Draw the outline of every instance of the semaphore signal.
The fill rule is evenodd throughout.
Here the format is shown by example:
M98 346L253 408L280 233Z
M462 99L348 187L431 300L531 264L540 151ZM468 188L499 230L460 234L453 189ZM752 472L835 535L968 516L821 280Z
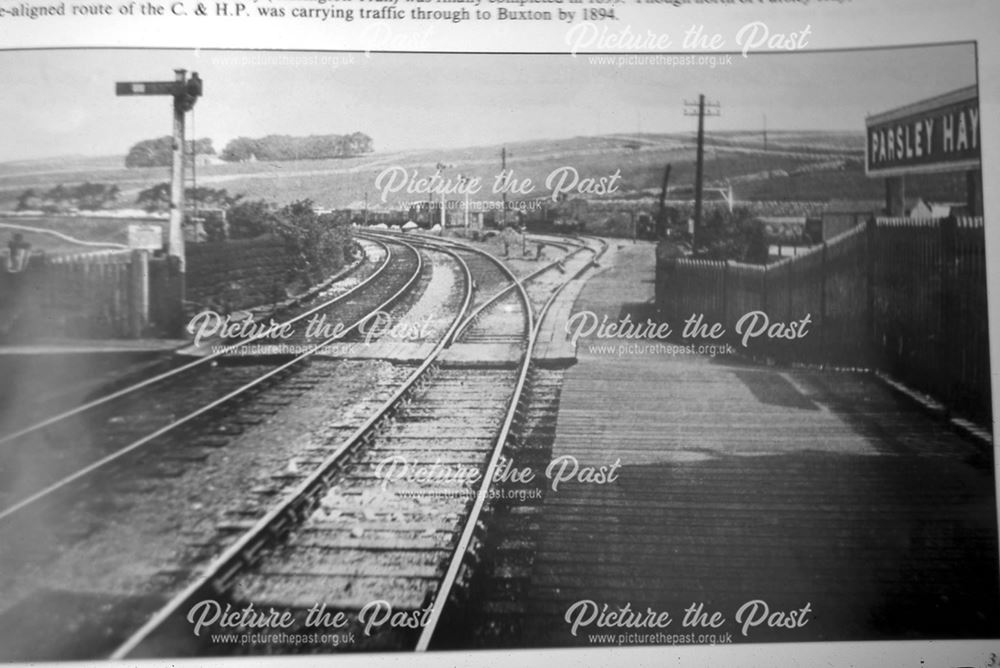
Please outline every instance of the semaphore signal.
M171 199L168 245L168 254L178 259L180 274L184 273L185 257L182 227L184 203L185 113L192 110L197 100L203 94L203 83L196 71L188 78L184 69L175 69L175 81L134 82L116 82L116 95L123 96L141 95L168 96L173 97L173 129Z

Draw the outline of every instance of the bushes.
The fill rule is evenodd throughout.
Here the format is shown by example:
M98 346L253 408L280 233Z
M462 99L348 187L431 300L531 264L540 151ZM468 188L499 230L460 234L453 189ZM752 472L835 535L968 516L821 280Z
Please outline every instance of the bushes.
M279 209L264 200L250 200L237 202L227 213L230 235L234 239L246 239L272 233L282 239L286 249L295 259L294 265L299 278L311 284L340 269L350 261L353 247L349 221L345 213L317 214L312 201L307 199L294 202Z
M189 250L190 300L202 306L228 312L234 309L276 302L305 289L343 268L351 260L353 245L349 224L344 214L317 214L310 200L299 201L279 209L262 200L240 202L229 211L230 232L240 229L242 237L218 244L199 244ZM262 229L264 234L249 234Z
M340 269L350 260L351 246L351 237L349 223L346 217L335 214L317 215L310 199L294 202L277 211L277 225L275 230L284 240L286 247L299 261L299 266L303 278L310 283L320 280L325 276Z
M699 259L722 260L730 260L747 263L767 263L768 243L763 226L755 221L753 213L745 208L737 207L732 214L722 209L718 208L704 212L702 224L697 233L698 251L696 255Z
M227 217L230 239L249 239L270 233L278 227L278 220L273 205L263 200L245 200L235 203L227 212Z
M186 187L184 195L186 205L196 204L202 208L229 208L238 202L242 197L241 195L232 196L224 189L215 189L204 187ZM149 212L157 212L164 213L169 211L171 207L171 184L167 182L162 182L139 192L136 201L137 206Z
M30 188L22 192L18 199L16 211L39 210L49 213L60 213L78 210L83 211L87 210L92 211L109 208L119 201L120 189L117 185L85 182L75 186L67 186L60 184L44 192L38 192Z

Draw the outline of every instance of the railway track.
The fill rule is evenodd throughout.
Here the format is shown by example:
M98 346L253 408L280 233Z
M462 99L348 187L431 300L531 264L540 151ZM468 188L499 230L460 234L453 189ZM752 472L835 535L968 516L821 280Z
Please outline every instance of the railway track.
M199 420L207 420L235 401L243 401L296 373L330 338L309 344L299 337L280 344L301 352L271 356L252 355L253 364L236 368L224 362L271 337L266 331L230 343L221 341L215 351L160 374L0 437L0 525L10 516L109 465L117 459ZM416 284L423 269L423 261L414 248L397 243L395 256L384 243L380 259L372 272L345 291L318 295L319 303L280 322L301 334L308 319L328 313L342 323L341 338L357 330L373 310L387 309L402 299ZM393 267L393 257L401 258Z
M373 390L346 416L323 425L321 442L297 450L284 469L260 479L202 529L190 532L185 553L162 559L162 569L144 575L152 591L184 591L165 602L155 594L138 603L132 594L117 598L106 622L116 629L91 647L92 655L132 656L239 652L239 647L192 645L191 624L177 615L199 595L211 594L226 601L278 601L300 613L320 578L346 589L330 602L352 612L368 600L385 584L409 614L425 610L423 632L381 633L369 645L382 648L427 647L451 591L462 591L468 570L460 556L473 550L489 486L482 486L473 500L470 489L435 497L411 480L393 480L378 493L380 480L371 475L378 463L411 461L415 468L433 454L439 468L476 471L489 480L499 463L497 445L509 436L527 375L533 334L531 297L509 274L505 283L499 263L460 245L413 240L423 254L448 255L462 266L465 278L461 309L424 363L410 374L397 365L381 364L375 379L363 376L354 386ZM127 505L135 495L147 499L163 490L155 481L181 476L207 459L206 451L219 451L321 389L331 392L331 376L346 363L322 360L322 346L315 346L305 356L317 354L316 362L301 366L301 355L264 371L271 383L259 384L223 401L224 413L209 408L172 429L174 446L168 453L155 435L129 450L154 442L160 444L144 465L116 450L111 461L98 461L102 476L89 471L67 478L38 498L82 493L79 513L103 517L102 504ZM468 366L438 359L451 344L512 346L522 353L519 365ZM31 499L0 516L0 535L9 535L10 516L21 522L20 530L48 519L45 512L19 513L39 499ZM72 511L58 525L54 540L71 540L95 529L74 524ZM302 651L308 647L270 643L268 651ZM262 367L255 364L234 367L251 378ZM407 284L429 282L419 268ZM19 608L0 609L0 624ZM540 269L529 281L555 268L555 262ZM207 497L199 506L227 505ZM134 634L136 617L150 620ZM93 488L118 479L101 493ZM388 247L400 241L378 239ZM347 395L351 384L339 382ZM206 486L216 479L206 472Z
M477 553L477 568L466 586L465 601L445 622L448 632L440 634L433 645L435 649L526 647L525 641L530 635L530 621L526 607L535 548L540 538L538 520L550 481L543 473L551 462L563 377L566 369L536 365L531 371L530 388L522 403L522 419L517 437L506 445L502 454L513 470L529 470L535 473L533 479L527 481L509 477L499 480L495 489L489 532L485 534ZM579 237L566 240L566 250L582 249L592 254L592 261L573 272L578 277L591 266L597 266L609 244L602 239ZM550 293L541 309L548 310L558 293ZM563 282L557 291L568 284Z
M45 658L49 659L95 657L107 654L117 643L115 635L154 602L157 591L175 591L192 570L212 557L220 542L238 532L250 507L272 503L271 495L302 480L322 453L316 448L306 425L280 417L293 404L300 415L311 416L320 412L336 417L325 424L326 435L348 432L399 386L407 371L382 362L326 359L322 341L303 354L274 362L219 366L247 383L153 433L134 415L122 395L142 410L149 393L119 394L105 403L129 421L107 420L115 436L124 439L139 433L136 439L5 510L0 520L0 592L0 658L11 659ZM398 296L416 284L428 252L422 251L405 271L410 274L389 298L368 303L378 311L400 301ZM52 643L31 636L53 625L78 630ZM101 601L101 614L78 609L97 596ZM444 293L438 301L444 310L452 296ZM405 244L394 242L385 246L404 248ZM67 450L77 444L63 441Z
M246 532L204 569L199 577L152 616L146 624L112 654L115 658L169 653L194 638L184 618L185 613L200 600L210 600L221 595L233 598L263 590L267 596L280 594L293 600L315 589L317 577L337 578L336 570L306 571L300 563L311 560L310 547L293 542L302 534L288 535L301 525L314 530L325 518L335 524L322 534L328 542L344 535L353 540L363 539L367 530L356 523L342 528L338 520L356 517L355 510L363 517L376 517L375 509L369 489L350 474L369 467L357 457L369 456L375 444L394 439L404 442L423 429L425 438L432 435L437 426L427 424L427 420L414 420L409 431L399 431L398 424L410 424L412 402L417 394L425 394L430 386L447 396L455 387L447 381L449 372L439 368L438 357L446 344L457 331L472 301L472 274L456 254L451 254L465 266L465 297L458 316L427 358L407 379L351 436L336 444L332 451L295 490L251 520ZM278 559L281 565L275 573L269 570L267 559ZM375 528L367 527L368 540L381 536ZM265 551L271 546L282 546L281 556ZM456 399L453 395L447 405L453 410ZM402 517L402 509L396 509L391 516ZM416 533L427 533L425 528Z
M151 617L147 624L112 654L114 658L158 656L181 650L182 654L236 654L262 651L252 644L218 644L207 630L220 620L207 622L196 638L191 622L206 621L216 611L266 609L292 621L282 635L271 634L265 650L269 653L331 651L330 638L356 638L351 649L427 649L447 602L462 591L472 571L466 555L475 553L491 486L482 482L492 480L501 464L500 452L516 427L537 329L530 298L522 285L494 258L491 265L508 274L508 284L488 298L468 298L469 316L454 328L394 395L371 418L337 448L295 492L258 519L236 543L203 571L200 578ZM517 347L519 355L513 364L501 365L449 361L443 353L450 347L470 346ZM316 614L345 619L344 625L319 634ZM421 240L425 244L470 256L483 254L461 246ZM469 269L469 284L488 285L495 277ZM255 624L246 617L229 631L241 634L252 631ZM554 264L534 273L538 276L554 268Z

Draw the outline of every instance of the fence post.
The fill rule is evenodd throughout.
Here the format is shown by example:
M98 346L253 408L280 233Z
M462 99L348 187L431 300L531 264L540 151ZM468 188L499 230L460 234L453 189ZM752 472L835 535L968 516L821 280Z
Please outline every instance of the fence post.
M792 311L793 305L792 288L793 290L793 268L795 255L794 254L788 263L787 282L787 317L783 320L790 322L795 319Z
M729 263L729 259L723 261L722 276L722 318L723 326L728 330L730 327L730 320L728 316Z
M130 263L128 269L128 300L128 323L129 335L133 338L140 338L145 334L149 320L149 259L147 250L132 250Z
M964 343L961 331L956 333L956 307L959 302L959 296L956 292L956 282L955 271L957 255L957 219L950 215L939 223L941 246L940 276L941 286L938 358L940 363L938 384L944 395L946 411L955 405L957 383L955 383L956 373L957 348Z
M768 303L767 296L767 282L768 266L765 265L761 273L760 286L760 310L766 314L767 314L767 307Z
M876 291L876 280L877 224L876 218L872 215L866 222L865 262L866 266L866 297L865 320L866 336L864 356L870 366L873 362L878 365L879 360L874 358L873 351L879 350L881 345L876 336L876 315L875 311Z
M157 293L153 296L158 302L157 311L161 320L157 323L160 336L180 338L184 338L184 274L180 271L179 260L176 256L169 256L164 259L161 276L156 285Z
M823 241L821 249L820 274L819 325L820 351L820 355L827 353L827 310L826 286L827 280L827 261L828 245L826 241Z

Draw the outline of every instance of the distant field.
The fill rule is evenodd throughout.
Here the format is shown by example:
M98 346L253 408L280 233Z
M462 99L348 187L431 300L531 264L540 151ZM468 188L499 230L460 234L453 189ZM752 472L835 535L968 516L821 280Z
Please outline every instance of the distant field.
M390 195L383 203L374 186L378 173L395 164L429 177L440 162L448 166L442 174L450 179L462 175L480 178L485 186L474 200L500 199L491 192L494 177L500 172L500 146L376 153L354 158L301 161L243 163L198 166L197 184L282 204L307 198L324 208L360 208L366 195L372 208L398 206L405 202L426 201L427 195L402 192ZM864 137L862 133L771 131L766 152L760 132L715 132L706 137L705 182L721 184L732 178L737 200L779 200L882 199L884 192L881 179L867 179L859 162L863 157ZM536 186L529 197L546 196L545 177L558 167L573 166L582 177L607 176L621 169L620 195L658 192L666 163L672 164L670 186L690 189L694 181L695 153L694 133L615 135L507 144L507 165L518 179L530 178ZM0 163L0 210L13 210L18 196L27 188L47 189L59 184L77 184L86 181L117 184L122 190L122 206L131 206L140 190L169 179L168 168L125 169L121 156ZM925 177L908 184L908 193L938 200L963 199L965 186L948 177ZM846 162L847 169L832 170L826 166ZM785 175L816 168L822 171Z
M27 217L0 216L0 224L12 224L53 230L83 241L111 244L128 244L128 224L138 222L133 219L105 218L87 218L64 216ZM32 244L32 250L41 250L47 253L73 253L100 250L96 247L72 243L54 236L39 233L25 232L0 225L0 248L5 249L14 233L20 232L26 241ZM141 220L145 224L154 224L165 230L167 222L155 220Z
M103 248L89 247L71 243L52 236L30 232L23 232L16 230L22 234L24 240L31 245L30 251L43 251L47 254L67 254L97 251ZM7 245L15 231L0 226L0 253L7 254ZM112 250L111 245L102 250Z

